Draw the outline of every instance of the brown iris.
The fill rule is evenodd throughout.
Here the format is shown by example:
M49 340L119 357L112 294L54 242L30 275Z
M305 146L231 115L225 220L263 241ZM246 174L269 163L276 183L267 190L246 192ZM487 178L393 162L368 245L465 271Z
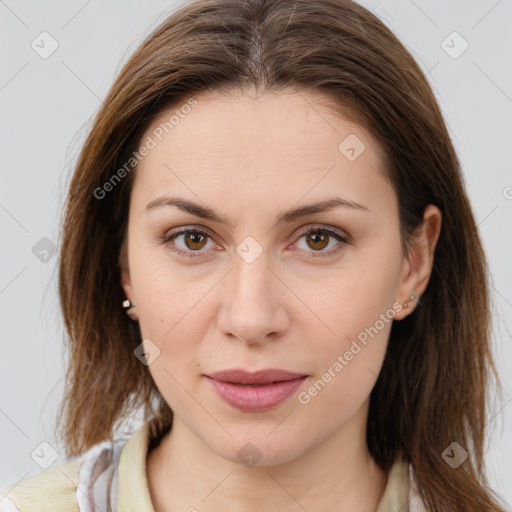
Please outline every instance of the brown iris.
M207 238L205 235L195 232L189 232L184 234L185 243L189 249L194 250L202 249L204 246ZM192 245L189 244L190 241Z
M311 240L313 243L313 245L310 245L311 248L316 250L320 250L326 247L328 244L329 235L324 233L312 233L307 235L307 239L308 245Z

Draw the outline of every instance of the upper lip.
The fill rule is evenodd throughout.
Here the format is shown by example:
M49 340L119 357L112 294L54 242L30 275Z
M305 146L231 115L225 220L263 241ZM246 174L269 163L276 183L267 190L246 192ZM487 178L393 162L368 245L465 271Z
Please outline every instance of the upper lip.
M228 370L224 370L206 375L206 376L218 381L230 383L243 384L267 384L277 382L287 381L305 377L306 375L279 369L262 369L252 373L241 369L232 369Z

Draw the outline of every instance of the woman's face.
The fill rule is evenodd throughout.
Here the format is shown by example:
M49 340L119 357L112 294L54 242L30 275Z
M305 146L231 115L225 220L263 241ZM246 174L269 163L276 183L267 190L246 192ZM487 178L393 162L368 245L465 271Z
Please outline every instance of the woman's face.
M152 378L175 414L175 423L223 458L239 462L247 456L271 465L288 461L338 435L363 436L369 396L382 366L392 321L404 317L402 306L414 289L410 269L402 255L396 194L381 172L383 164L379 146L366 130L345 120L327 107L325 97L311 93L266 94L256 99L248 95L225 97L210 91L197 96L191 107L176 106L155 120L142 139L151 147L137 169L131 197L128 233L128 266L123 272L123 289L135 305ZM302 377L269 374L269 381L291 380L285 383L250 385L240 377L210 379L214 373L235 368L252 373L266 368L284 370ZM313 212L312 205L337 200L339 204ZM194 205L187 209L170 204L171 199Z

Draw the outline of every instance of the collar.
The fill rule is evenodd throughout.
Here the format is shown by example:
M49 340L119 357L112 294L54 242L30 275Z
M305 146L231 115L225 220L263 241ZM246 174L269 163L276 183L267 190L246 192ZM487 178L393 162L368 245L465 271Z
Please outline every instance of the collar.
M398 511L405 512L409 512L409 500L410 482L409 465L405 462L401 453L397 457L389 473L386 487L376 512L393 512Z
M117 512L154 512L150 496L146 472L146 459L148 450L149 438L149 422L146 422L142 427L138 429L128 441L121 452L118 469L119 474L118 489L118 499Z

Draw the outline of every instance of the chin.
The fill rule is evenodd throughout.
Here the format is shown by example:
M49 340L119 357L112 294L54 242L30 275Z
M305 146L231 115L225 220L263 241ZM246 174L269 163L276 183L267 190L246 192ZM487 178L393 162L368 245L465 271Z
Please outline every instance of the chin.
M250 467L257 466L273 466L289 462L300 456L306 448L304 440L298 437L295 439L289 435L289 431L283 431L280 435L274 432L269 435L270 429L265 429L251 430L235 434L229 429L233 436L226 439L222 439L218 438L212 439L203 438L207 445L219 456L229 461Z

